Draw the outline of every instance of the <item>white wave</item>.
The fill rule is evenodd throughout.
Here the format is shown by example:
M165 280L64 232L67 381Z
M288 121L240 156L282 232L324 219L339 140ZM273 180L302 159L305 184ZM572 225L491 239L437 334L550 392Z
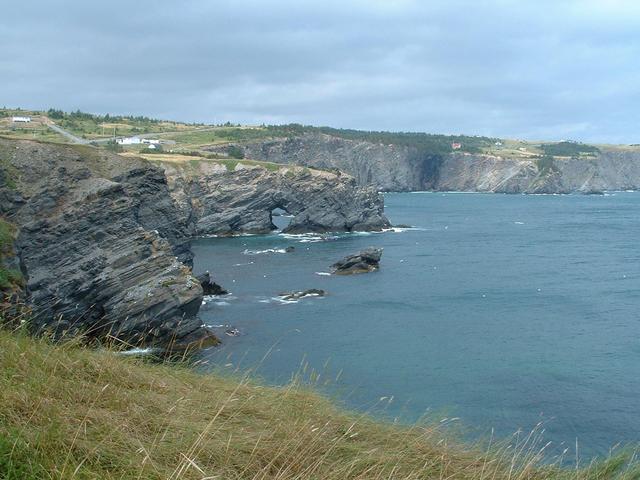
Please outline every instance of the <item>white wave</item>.
M254 263L255 262L251 261L247 263L241 263L233 264L233 266L246 266L254 264Z
M234 300L238 297L236 297L230 294L226 294L222 295L207 295L203 296L203 299L207 301L215 301L220 299L229 300Z
M332 274L328 272L315 272L316 275L323 276L329 276Z
M203 297L202 305L206 305L210 303L215 303L213 304L223 306L230 305L229 301L237 299L238 298L230 294L223 295L207 295Z
M315 243L328 241L335 240L339 237L336 236L326 236L322 237L314 237L303 239L298 242L302 243Z
M420 227L416 227L412 226L410 227L392 227L385 229L383 229L381 233L401 233L411 231L426 231L427 229ZM380 232L375 232L378 233Z
M299 302L299 300L286 300L280 297L272 297L271 300L282 304L294 304Z
M524 225L526 223L519 221L515 221L514 224L520 225Z
M254 255L270 253L287 253L286 249L282 248L268 248L270 249L260 250L253 250L245 249L243 252L244 255Z
M326 237L322 235L305 233L306 234L294 234L280 233L279 236L289 240L294 240L300 243L312 243L324 241Z

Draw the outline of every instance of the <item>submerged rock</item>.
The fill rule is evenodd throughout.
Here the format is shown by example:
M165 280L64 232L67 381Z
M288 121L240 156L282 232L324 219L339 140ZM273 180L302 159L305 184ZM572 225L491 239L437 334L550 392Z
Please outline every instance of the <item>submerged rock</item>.
M228 336L233 336L233 337L242 335L241 334L241 331L237 328L233 327L225 330L225 334Z
M366 273L375 271L379 269L379 264L382 254L383 248L369 247L368 248L355 255L350 255L332 265L332 273L342 275Z
M205 273L201 274L196 277L200 283L203 290L203 296L214 295L225 295L229 293L216 283L211 281L210 273L207 270Z
M305 297L312 296L317 297L321 297L326 295L326 291L319 289L306 289L308 290L293 292L287 292L279 294L279 297L283 300L287 301L298 300Z

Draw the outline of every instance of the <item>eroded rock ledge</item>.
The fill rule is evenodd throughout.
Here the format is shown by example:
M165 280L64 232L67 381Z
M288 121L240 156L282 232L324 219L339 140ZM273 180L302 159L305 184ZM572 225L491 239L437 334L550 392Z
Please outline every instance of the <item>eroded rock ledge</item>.
M389 225L382 212L382 201L372 189L356 187L354 179L300 169L273 172L260 168L237 168L229 173L222 165L203 162L190 170L174 166L159 167L143 160L118 156L90 147L0 139L0 214L18 227L15 248L25 282L26 297L33 310L33 329L50 331L55 336L82 332L95 337L111 336L129 344L189 344L212 338L205 330L198 316L203 294L200 282L192 275L189 239L198 234L228 234L244 232L263 232L272 228L271 209L280 206L295 215L290 231L379 229Z
M197 235L211 234L226 235L238 233L266 233L276 228L272 221L272 211L278 207L293 216L289 225L285 230L290 233L339 231L364 231L379 230L391 226L383 213L383 201L373 186L357 186L354 177L294 166L287 166L271 171L259 166L239 162L231 172L225 165L213 161L201 160L181 164L165 162L158 164L164 169L172 196Z

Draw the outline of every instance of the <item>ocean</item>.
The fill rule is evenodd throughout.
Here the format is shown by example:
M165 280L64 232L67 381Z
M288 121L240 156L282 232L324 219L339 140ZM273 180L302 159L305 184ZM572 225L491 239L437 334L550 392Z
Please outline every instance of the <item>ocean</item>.
M389 232L290 236L279 233L229 238L205 238L194 241L195 273L210 270L214 279L231 292L228 296L207 299L200 316L222 337L223 345L199 353L199 370L250 370L267 383L281 384L300 374L345 407L402 422L445 420L458 426L468 437L506 437L518 431L543 430L552 452L574 451L577 441L581 457L606 454L612 445L640 442L640 247L640 194L621 192L603 196L517 195L450 193L385 193L385 212L393 224L412 225ZM328 276L330 264L368 246L384 247L380 271L354 276ZM278 293L320 288L328 295L284 303Z

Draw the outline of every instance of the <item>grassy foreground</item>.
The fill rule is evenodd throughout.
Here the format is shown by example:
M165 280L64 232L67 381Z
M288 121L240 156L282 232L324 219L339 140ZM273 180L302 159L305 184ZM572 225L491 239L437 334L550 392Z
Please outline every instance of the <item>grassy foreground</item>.
M582 469L561 469L553 466L539 467L538 449L523 441L486 450L447 441L436 426L401 427L374 421L366 417L340 411L325 399L296 385L282 388L262 387L246 380L198 375L181 366L151 364L103 351L92 351L74 344L57 346L22 335L0 331L0 479L240 479L567 479L640 479L640 472L624 454Z

